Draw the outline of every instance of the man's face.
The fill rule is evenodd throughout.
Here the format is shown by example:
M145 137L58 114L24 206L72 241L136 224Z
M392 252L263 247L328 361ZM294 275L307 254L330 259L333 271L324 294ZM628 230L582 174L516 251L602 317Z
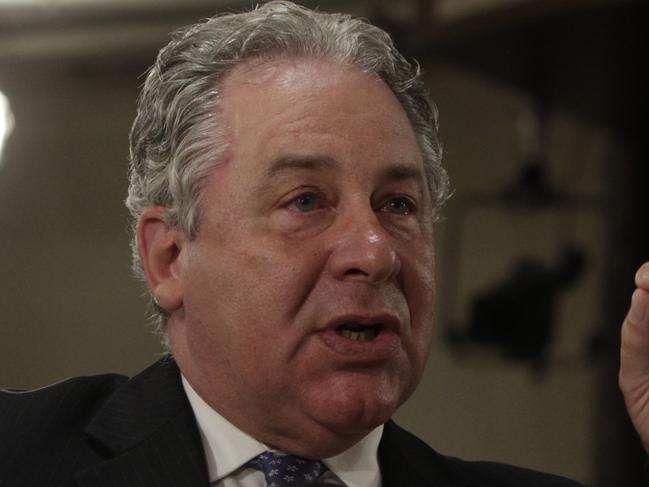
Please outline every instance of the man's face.
M398 101L382 81L355 68L312 60L284 60L240 66L223 81L221 116L227 127L231 148L227 160L213 171L203 191L199 235L180 249L179 260L183 305L171 318L169 329L172 349L186 377L208 403L236 425L274 447L311 456L328 456L351 444L388 419L417 386L425 364L433 329L434 257L430 195L426 186L421 154L409 122Z

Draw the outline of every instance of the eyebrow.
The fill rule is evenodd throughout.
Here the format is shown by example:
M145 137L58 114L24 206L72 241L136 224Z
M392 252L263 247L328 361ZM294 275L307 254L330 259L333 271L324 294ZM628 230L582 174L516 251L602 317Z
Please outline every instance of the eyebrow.
M383 179L391 181L396 181L413 180L418 183L423 185L423 177L421 169L412 165L401 163L396 163L386 168L382 175Z
M338 161L328 156L303 156L289 155L276 159L266 171L266 176L267 180L271 179L279 174L296 170L303 170L317 172L330 171L341 167ZM423 192L426 185L425 178L420 168L414 165L402 162L396 162L383 169L379 175L379 180L386 182L390 182L413 181Z
M268 179L276 176L280 173L298 169L299 170L321 171L326 169L328 170L338 168L338 163L333 159L326 156L308 156L304 157L300 156L285 156L274 161L268 169L266 175Z

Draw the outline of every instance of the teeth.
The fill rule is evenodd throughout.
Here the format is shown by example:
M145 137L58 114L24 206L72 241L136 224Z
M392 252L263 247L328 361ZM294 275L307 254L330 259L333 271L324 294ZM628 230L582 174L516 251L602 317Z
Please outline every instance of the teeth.
M361 331L354 331L344 328L339 330L339 334L344 337L352 340L359 341L369 341L376 337L378 333L378 331L374 329L368 329Z

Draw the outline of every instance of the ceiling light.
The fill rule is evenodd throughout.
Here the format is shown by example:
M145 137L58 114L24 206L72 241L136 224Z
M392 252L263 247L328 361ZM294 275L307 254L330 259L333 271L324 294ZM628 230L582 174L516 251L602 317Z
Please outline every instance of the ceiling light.
M0 166L2 163L2 156L5 143L12 131L14 126L14 118L10 108L9 101L4 94L0 91Z

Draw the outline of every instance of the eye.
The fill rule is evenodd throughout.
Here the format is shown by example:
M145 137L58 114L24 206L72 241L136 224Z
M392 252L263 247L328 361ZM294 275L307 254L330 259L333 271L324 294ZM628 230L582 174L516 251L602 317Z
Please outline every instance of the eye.
M381 207L380 211L402 215L408 215L415 212L416 206L414 202L410 198L404 197L392 197Z
M318 208L318 197L314 192L302 193L291 201L291 205L299 211L302 212L309 212L314 210Z

